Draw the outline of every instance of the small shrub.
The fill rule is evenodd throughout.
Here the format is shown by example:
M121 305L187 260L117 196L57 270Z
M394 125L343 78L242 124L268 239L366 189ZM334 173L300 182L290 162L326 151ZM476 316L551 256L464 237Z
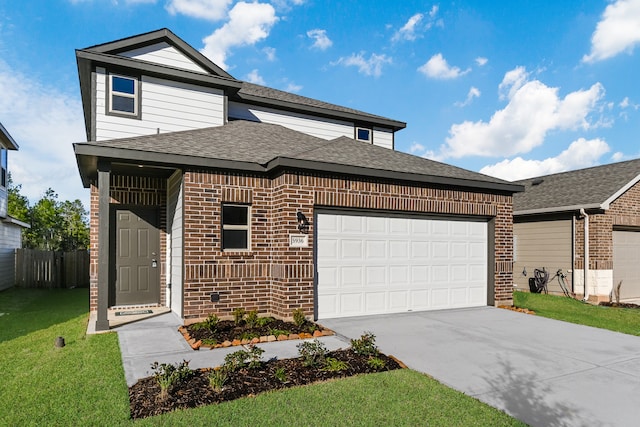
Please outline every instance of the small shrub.
M239 307L239 308L234 309L233 312L234 321L236 325L240 325L244 320L245 314L246 312L244 308Z
M247 367L250 369L254 369L259 367L261 363L261 355L265 352L262 348L252 345L250 345L248 350L239 350L225 356L223 367L226 371L234 372Z
M202 339L202 344L205 345L210 346L214 346L218 344L217 340L212 338L204 338L206 339Z
M380 370L384 369L386 365L385 361L377 357L373 357L367 360L367 365L371 368L375 370Z
M323 370L332 372L341 371L347 370L349 366L347 363L334 358L328 357L325 360L325 365L323 369Z
M184 360L180 363L175 365L166 363L160 364L158 362L154 362L151 366L154 378L157 382L161 389L160 398L165 399L169 394L172 387L189 379L193 375L193 371L188 366L188 361Z
M194 330L201 330L206 329L212 332L215 332L217 328L219 322L219 318L214 314L210 314L204 321L196 323L191 326Z
M258 318L256 323L258 327L263 327L267 325L275 320L273 317L261 317L263 318Z
M259 333L255 332L243 332L240 336L239 340L251 340L260 336Z
M285 368L281 367L279 369L278 367L274 373L274 377L279 381L283 383L286 382L287 378L286 372Z
M290 333L290 331L277 329L268 329L268 335L273 335L277 337L280 335L287 335L287 337Z
M298 350L300 355L303 359L303 365L307 367L314 367L322 365L324 363L327 352L327 350L323 343L316 339L312 341L305 341L297 345Z
M221 369L215 369L210 372L208 377L211 388L216 392L222 391L222 389L228 378L228 374L224 369L220 368Z
M357 354L364 356L369 356L369 357L378 355L378 349L375 343L375 335L370 332L366 332L358 339L352 339L351 344L352 350Z
M293 320L295 325L299 327L302 327L307 321L304 312L302 308L298 308L298 309L293 310Z
M245 321L247 326L251 328L255 327L258 321L258 314L257 310L252 310L247 313Z

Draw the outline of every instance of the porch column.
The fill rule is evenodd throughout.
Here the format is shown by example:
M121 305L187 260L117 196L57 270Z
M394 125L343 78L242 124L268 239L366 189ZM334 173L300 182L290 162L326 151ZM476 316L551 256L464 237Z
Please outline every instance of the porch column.
M103 331L109 329L108 314L109 292L109 228L110 220L109 216L110 188L110 174L111 164L100 162L98 166L98 189L99 211L98 236L98 278L97 301L97 318L95 327L96 331Z

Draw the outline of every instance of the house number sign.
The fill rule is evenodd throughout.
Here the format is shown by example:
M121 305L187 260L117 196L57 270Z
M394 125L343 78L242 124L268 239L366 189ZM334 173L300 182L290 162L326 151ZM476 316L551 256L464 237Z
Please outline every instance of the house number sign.
M304 234L290 234L289 237L289 246L293 248L308 248L309 246L308 239L308 235Z

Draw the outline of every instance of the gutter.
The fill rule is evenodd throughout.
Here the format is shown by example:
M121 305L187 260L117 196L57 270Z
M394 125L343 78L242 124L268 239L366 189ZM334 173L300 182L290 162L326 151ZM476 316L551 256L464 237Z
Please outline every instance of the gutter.
M588 301L589 295L588 284L589 262L589 215L586 213L584 208L580 209L580 215L584 218L584 281L584 294L583 301Z

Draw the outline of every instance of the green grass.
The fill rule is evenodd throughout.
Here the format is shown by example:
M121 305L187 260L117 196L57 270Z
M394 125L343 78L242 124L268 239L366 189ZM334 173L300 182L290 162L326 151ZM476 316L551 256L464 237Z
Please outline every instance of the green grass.
M582 302L571 298L552 295L530 293L517 291L514 295L514 306L530 309L540 316L619 332L632 335L640 336L640 309L632 309L598 306Z
M519 421L470 397L446 387L429 377L411 370L404 370L360 376L260 395L222 404L175 412L135 422L129 420L128 390L125 382L116 333L85 336L88 314L88 293L86 289L62 290L32 290L12 289L0 293L0 313L9 313L0 316L0 425L62 425L66 426L107 425L189 425L301 425L359 425L499 426L522 425ZM67 345L59 350L53 346L56 336L64 336Z

